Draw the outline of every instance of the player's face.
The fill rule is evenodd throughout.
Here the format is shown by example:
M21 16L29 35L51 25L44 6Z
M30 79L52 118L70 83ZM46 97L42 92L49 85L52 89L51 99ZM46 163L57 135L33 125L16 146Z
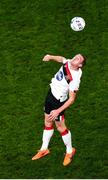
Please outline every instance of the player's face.
M79 54L75 56L71 61L71 66L75 67L76 68L82 67L82 62L83 64L84 59L82 55Z

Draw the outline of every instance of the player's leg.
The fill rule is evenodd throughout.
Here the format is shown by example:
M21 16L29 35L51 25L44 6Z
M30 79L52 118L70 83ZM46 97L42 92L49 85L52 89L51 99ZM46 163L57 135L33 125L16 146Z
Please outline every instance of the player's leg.
M64 166L68 165L72 160L73 155L74 157L75 152L75 148L72 147L72 142L71 133L66 126L65 122L64 115L63 115L59 117L59 121L55 121L55 122L57 129L60 133L62 137L62 139L66 147L66 153L63 163Z
M41 148L41 150L49 149L48 148L49 143L54 131L53 125L53 121L50 121L49 119L49 115L52 109L53 109L52 104L53 106L53 97L51 91L52 90L49 90L45 101L44 111L45 113L45 119L44 126L45 124L44 128L42 142L43 142Z
M53 122L51 121L49 121L48 116L49 115L45 113L45 126L43 131L42 144L41 148L40 149L32 159L32 160L36 160L41 158L45 156L50 153L49 149L48 148L49 143L54 131L53 124Z
M60 133L62 137L64 143L66 147L66 153L72 153L72 142L71 133L68 129L65 123L65 121L64 116L60 116L61 120L59 121L55 121L55 122L57 129Z
M43 150L48 149L48 146L51 138L54 132L53 122L51 121L49 121L48 116L49 115L45 113L45 126L43 132L42 145L40 150Z
M44 127L42 141L42 145L39 151L32 159L33 160L39 159L40 158L48 154L49 154L48 146L51 138L53 134L54 130L53 126L53 122L51 121L49 121L48 115L49 115L52 109L52 101L53 103L51 91L52 90L48 91L48 93L45 100L44 109L45 114L44 123L45 126Z

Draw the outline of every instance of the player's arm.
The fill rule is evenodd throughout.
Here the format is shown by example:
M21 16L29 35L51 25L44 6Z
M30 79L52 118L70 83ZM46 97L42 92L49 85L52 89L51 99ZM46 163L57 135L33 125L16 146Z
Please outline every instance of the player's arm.
M58 109L59 113L60 113L66 109L71 105L73 104L76 98L76 93L71 91L69 91L69 99L63 104L65 105L63 105L59 108Z
M69 91L69 99L62 105L64 106L62 106L58 109L59 113L60 113L66 109L71 105L74 103L76 97L76 93L71 91Z
M48 54L44 56L43 61L48 61L52 60L60 63L63 63L63 61L65 58L61 56L50 55Z
M76 93L71 91L69 91L69 99L59 108L55 110L51 111L50 115L49 116L49 120L54 120L60 113L66 109L71 105L74 103L76 97Z

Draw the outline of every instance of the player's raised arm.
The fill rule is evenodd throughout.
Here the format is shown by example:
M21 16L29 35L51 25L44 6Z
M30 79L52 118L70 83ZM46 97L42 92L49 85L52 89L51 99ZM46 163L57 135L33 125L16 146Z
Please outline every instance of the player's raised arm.
M60 63L63 63L63 61L65 58L61 56L56 56L47 54L47 55L44 56L43 61L48 61L52 60Z

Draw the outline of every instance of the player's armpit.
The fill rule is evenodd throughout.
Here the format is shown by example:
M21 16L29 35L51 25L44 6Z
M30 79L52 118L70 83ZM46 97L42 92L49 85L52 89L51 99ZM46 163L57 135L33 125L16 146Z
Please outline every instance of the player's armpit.
M74 90L74 93L77 93L78 91L79 90Z

